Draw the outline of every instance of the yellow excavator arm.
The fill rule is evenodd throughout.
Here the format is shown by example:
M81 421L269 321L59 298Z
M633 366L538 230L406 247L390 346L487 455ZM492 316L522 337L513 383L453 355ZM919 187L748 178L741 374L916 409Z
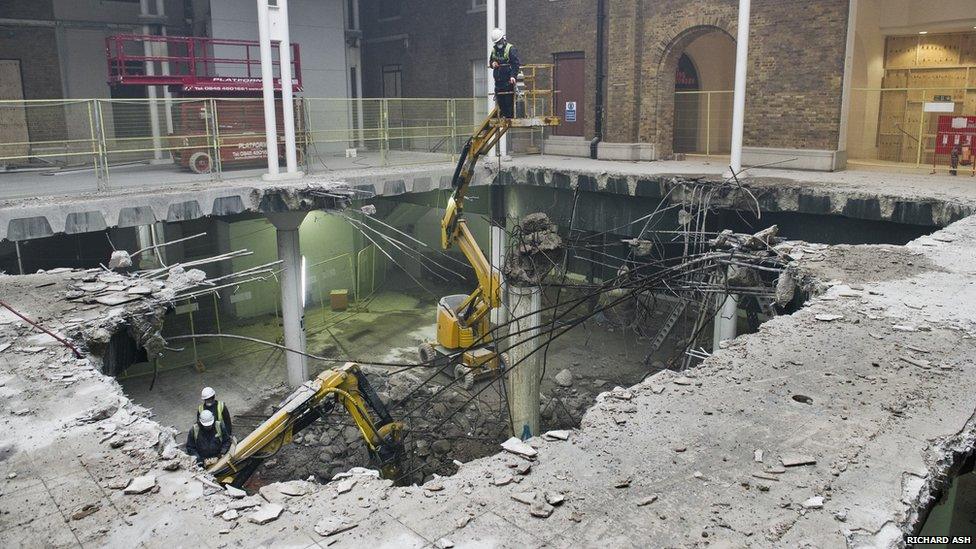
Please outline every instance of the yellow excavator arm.
M208 469L221 483L242 486L260 464L290 442L297 433L331 411L337 403L342 405L352 418L362 434L374 466L378 468L384 478L395 479L400 473L400 465L403 455L403 424L393 420L388 411L371 386L359 366L353 363L347 363L339 368L326 370L294 391L273 415L242 440L227 454Z
M482 123L478 129L465 145L459 158L452 182L453 192L448 201L446 211L441 223L441 234L442 246L446 251L456 244L461 250L474 270L478 281L478 287L454 311L461 325L465 327L476 325L492 309L499 307L501 302L501 287L499 273L493 269L468 228L462 215L466 192L473 178L478 161L489 153L511 126L511 120L500 117L497 106Z

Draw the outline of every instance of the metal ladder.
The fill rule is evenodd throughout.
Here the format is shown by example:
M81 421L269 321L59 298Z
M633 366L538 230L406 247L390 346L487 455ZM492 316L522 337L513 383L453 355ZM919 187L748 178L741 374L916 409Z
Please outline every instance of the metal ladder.
M672 311L650 344L650 353L656 352L667 338L674 327L683 314L687 306L687 300L681 300Z

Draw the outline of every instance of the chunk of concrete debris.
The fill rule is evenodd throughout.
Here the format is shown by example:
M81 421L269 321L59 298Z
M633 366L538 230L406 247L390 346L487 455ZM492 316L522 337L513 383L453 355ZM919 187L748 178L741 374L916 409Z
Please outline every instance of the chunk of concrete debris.
M507 474L496 478L492 481L495 486L504 486L510 484L514 480L512 476Z
M539 518L548 518L554 511L554 507L542 500L538 500L531 505L529 511L532 516Z
M357 479L353 478L347 478L337 483L337 490L339 494L343 494L351 491L353 487L357 484Z
M130 254L124 250L117 250L112 252L108 266L109 269L114 270L121 268L127 268L132 266L132 260Z
M538 496L538 493L534 491L529 491L527 492L518 492L511 495L512 499L521 503L529 505L533 504L536 500Z
M819 509L823 508L824 500L824 496L814 496L804 501L801 505L804 509Z
M545 499L547 503L553 506L558 506L565 502L566 498L564 494L556 492L547 492L545 495Z
M651 384L650 386L652 393L656 394L660 394L664 392L666 388L666 386L658 384Z
M816 314L815 317L816 320L826 322L830 322L844 318L844 316L840 314L834 314L823 313L819 314Z
M314 527L315 532L324 537L331 536L354 528L358 525L350 521L345 517L340 515L330 515L318 521Z
M780 459L784 467L792 467L816 464L816 458L807 455L795 454L783 454Z
M236 521L240 516L239 511L234 509L229 509L220 515L223 520L228 521Z
M685 386L689 386L694 383L694 379L684 376L680 376L672 381L677 385Z
M570 387L573 385L574 379L573 373L568 369L563 369L555 375L554 380L557 384L563 387Z
M548 431L542 435L543 437L551 440L560 440L564 441L569 439L570 433L568 430L554 430L552 431Z
M625 488L629 487L631 483L631 479L629 477L617 479L614 483L614 488Z
M150 490L156 486L156 478L152 475L144 475L133 478L123 490L125 494L141 494Z
M288 482L280 483L279 490L282 494L293 497L297 497L305 495L308 493L308 489L303 481L292 481Z
M431 480L424 484L423 487L426 490L432 492L438 492L444 490L444 485L440 482L435 480Z
M435 546L440 549L449 549L454 547L454 543L450 540L446 538L440 538L435 542Z
M658 499L658 495L652 495L640 499L637 503L637 507L641 507L649 505L653 503Z
M764 458L764 453L762 449L758 449L754 450L754 461L760 463L762 463Z
M248 516L249 521L256 524L263 525L278 519L284 509L282 505L271 503L267 503L258 508L255 512Z
M243 490L229 485L225 487L225 491L226 495L237 499L245 497L248 494Z
M514 454L530 458L533 458L537 456L538 452L529 445L515 437L511 437L502 443L501 446L504 450Z

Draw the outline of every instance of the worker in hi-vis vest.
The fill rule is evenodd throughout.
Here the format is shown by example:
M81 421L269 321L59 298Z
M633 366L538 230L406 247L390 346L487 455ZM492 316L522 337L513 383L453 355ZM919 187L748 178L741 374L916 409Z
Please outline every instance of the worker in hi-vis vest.
M516 82L521 68L521 63L514 45L508 42L503 30L496 28L491 31L490 36L494 46L491 51L490 66L493 70L494 84L496 102L501 113L506 118L514 118L514 113Z
M198 414L198 419L188 433L186 444L186 452L196 460L199 465L209 467L230 450L231 444L230 436L223 431L223 425L215 419L214 415L207 409Z
M216 399L216 394L214 389L210 387L205 387L201 393L201 398L202 402L199 407L197 412L198 420L201 413L206 410L210 412L223 427L221 431L229 438L233 436L231 415L225 403Z

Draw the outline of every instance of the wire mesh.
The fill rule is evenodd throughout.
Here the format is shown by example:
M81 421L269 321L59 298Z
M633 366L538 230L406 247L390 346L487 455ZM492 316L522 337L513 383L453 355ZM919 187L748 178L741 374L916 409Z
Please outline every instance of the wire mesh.
M16 168L33 167L70 167L95 165L100 150L95 125L95 112L91 101L60 101L0 101L0 165Z

